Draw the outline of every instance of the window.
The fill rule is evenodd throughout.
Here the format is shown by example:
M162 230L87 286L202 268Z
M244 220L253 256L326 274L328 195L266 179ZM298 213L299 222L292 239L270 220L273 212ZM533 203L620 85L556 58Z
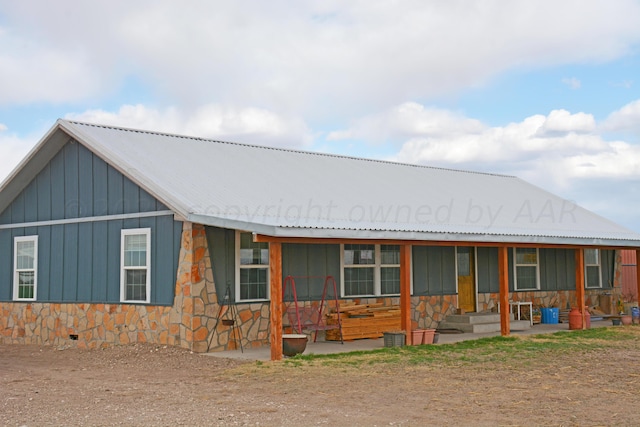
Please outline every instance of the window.
M532 290L539 289L539 281L538 248L514 248L514 255L515 285L515 290Z
M400 293L400 253L398 245L344 244L342 250L342 292L343 296L363 296L396 295Z
M37 265L38 243L38 236L26 236L22 237L15 237L14 242L14 300L36 300L37 292Z
M236 293L238 301L259 300L265 300L269 298L268 290L269 288L269 248L268 243L262 243L254 242L252 233L244 232L236 232Z
M599 249L584 249L585 277L585 288L598 288L602 287L601 276L600 253Z
M150 302L150 266L151 262L150 243L151 234L149 228L143 229L127 229L121 231L121 302Z

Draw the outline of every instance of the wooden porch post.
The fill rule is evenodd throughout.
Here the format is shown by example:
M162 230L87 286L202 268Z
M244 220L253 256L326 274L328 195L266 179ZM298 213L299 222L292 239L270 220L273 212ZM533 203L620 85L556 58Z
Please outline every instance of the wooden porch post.
M637 288L637 294L638 302L640 305L640 273L639 269L640 259L640 249L636 249L636 268Z
M411 291L410 287L411 273L411 245L400 245L400 299L401 321L401 326L406 334L406 341L408 344L412 344L411 321Z
M269 266L270 288L270 328L271 350L271 360L282 360L282 307L283 303L282 288L282 250L281 243L277 242L273 242L269 244Z
M584 250L581 248L577 248L575 251L576 277L576 302L581 313L582 321L582 329L586 329L585 308L585 288L584 290L585 279Z
M510 317L509 294L508 269L508 249L505 245L498 248L498 259L499 281L499 294L500 312L501 334L503 336L510 336Z

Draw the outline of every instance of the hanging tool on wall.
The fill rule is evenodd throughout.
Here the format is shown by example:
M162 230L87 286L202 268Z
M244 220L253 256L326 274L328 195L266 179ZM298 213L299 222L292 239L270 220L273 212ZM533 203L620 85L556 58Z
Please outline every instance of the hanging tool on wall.
M231 330L229 338L229 342L233 336L238 343L239 341L241 352L243 352L242 338L239 324L238 323L238 314L236 305L231 299L231 287L230 283L227 283L226 290L222 301L219 301L219 309L216 317L216 321L208 340L207 353L210 349L211 343L219 323L221 322L223 326L231 326ZM224 310L225 306L228 309Z

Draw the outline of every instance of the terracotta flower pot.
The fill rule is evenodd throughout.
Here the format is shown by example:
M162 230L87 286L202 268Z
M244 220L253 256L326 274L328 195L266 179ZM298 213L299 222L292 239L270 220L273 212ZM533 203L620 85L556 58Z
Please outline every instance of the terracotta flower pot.
M424 342L424 338L425 330L421 329L417 329L412 331L412 345L422 345Z
M629 314L625 314L621 315L621 321L623 325L631 325L632 323L632 316Z

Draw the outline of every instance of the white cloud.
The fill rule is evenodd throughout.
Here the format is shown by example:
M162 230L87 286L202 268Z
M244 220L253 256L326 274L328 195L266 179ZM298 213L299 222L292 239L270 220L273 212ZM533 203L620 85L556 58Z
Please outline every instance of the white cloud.
M568 86L570 89L575 90L580 89L581 85L581 81L574 77L570 77L572 78L566 78L562 79L562 83Z
M427 108L416 103L405 103L387 111L355 120L351 128L329 133L329 139L374 139L376 135L383 135L386 141L400 141L401 148L389 159L403 162L502 173L516 175L549 189L560 188L567 189L576 179L593 178L640 179L640 147L621 141L610 142L598 133L598 126L593 116L582 112L574 113L564 110L553 110L547 116L535 115L504 126L490 127L473 118L441 109Z
M538 131L537 134L541 136L567 133L571 132L587 134L593 132L596 128L596 123L593 115L580 112L581 113L572 114L568 111L564 110L553 110L546 118L544 122Z
M174 99L176 104L193 108L205 104L257 105L272 111L309 111L330 116L365 106L371 111L402 102L460 91L467 87L480 85L508 69L610 60L625 54L640 40L640 3L630 0L611 2L588 1L488 2L428 2L412 0L398 4L381 1L353 2L226 2L192 1L187 5L167 0L88 2L61 0L32 6L27 2L9 2L3 5L4 22L10 23L0 38L0 63L12 79L0 88L5 100L63 102L94 94L109 95L123 78L133 75L158 91L158 96Z
M607 144L607 149L597 153L578 153L573 156L565 158L562 164L571 176L577 178L621 178L640 179L640 146L634 145L620 141L615 141Z
M280 115L268 110L250 107L240 108L209 104L190 111L180 111L176 108L156 109L138 105L124 105L116 113L100 110L91 110L80 113L69 114L66 118L73 120L124 127L222 140L291 148L305 148L312 142L311 133L303 121L299 118Z
M16 105L43 102L76 101L87 98L98 93L104 89L96 71L82 54L35 41L26 37L13 34L0 27L0 105Z
M611 113L607 118L602 125L602 129L609 131L631 131L640 134L640 100L636 100L624 106L620 109Z
M415 102L406 102L381 113L355 120L349 129L330 132L327 138L328 140L359 139L371 142L398 142L415 135L444 136L450 136L454 134L474 134L482 132L485 127L479 120L466 118L460 114L446 110L433 108L427 108Z
M1 184L10 173L26 155L30 149L34 146L37 141L37 137L33 137L21 138L13 133L10 133L6 125L0 123L0 182Z

